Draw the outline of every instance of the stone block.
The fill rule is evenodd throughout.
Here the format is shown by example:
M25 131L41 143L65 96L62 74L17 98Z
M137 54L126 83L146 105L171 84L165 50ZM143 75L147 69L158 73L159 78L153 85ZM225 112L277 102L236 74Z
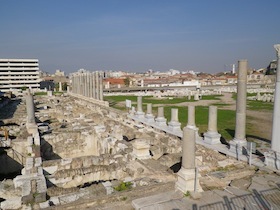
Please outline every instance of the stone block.
M52 174L56 172L58 170L58 166L56 165L52 166L44 167L43 168L48 174Z
M27 146L32 146L33 144L33 137L32 136L28 136L27 139Z
M42 209L50 207L50 202L48 201L43 202L39 203L40 210L41 209Z
M16 198L11 198L4 201L0 203L0 208L4 210L7 209L20 209L22 202L20 197L14 197Z
M266 165L275 169L280 170L280 152L276 152L276 151L271 150L269 151L264 153L265 157L265 163Z
M42 165L42 158L41 157L37 157L36 159L35 157L35 165L34 163L35 167L38 167Z
M163 149L161 147L154 145L150 147L151 152L153 156L151 157L156 160L158 160L161 156L162 158L162 156L164 153Z
M150 151L149 153L150 146L148 142L146 140L142 139L138 139L134 140L132 144L133 146L133 150L132 155L136 158L141 160L144 159L148 159L152 156L150 156Z
M220 134L217 132L208 132L204 133L204 141L205 143L213 145L214 144L220 144L221 142L220 143L221 134Z
M194 190L195 184L195 169L189 169L181 168L179 172L177 173L178 177L178 179L175 186L177 190L181 191L182 193L186 193L187 191L191 192L195 191L197 192L201 192L203 191L199 183L199 174L197 174L198 178L197 177L196 190Z
M180 123L176 121L172 121L168 123L168 128L172 131L181 131L181 123Z

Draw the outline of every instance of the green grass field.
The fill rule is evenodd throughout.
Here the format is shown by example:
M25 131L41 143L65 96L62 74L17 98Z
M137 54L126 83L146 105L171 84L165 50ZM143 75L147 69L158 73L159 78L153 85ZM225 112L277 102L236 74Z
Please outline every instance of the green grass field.
M191 100L188 100L187 97L170 97L158 98L154 98L151 96L145 96L142 98L142 102L144 103L163 104L176 104L184 102L194 102L193 98L193 96ZM122 102L126 100L126 99L131 100L131 101L136 103L137 101L137 96L125 96L119 95L121 96L104 96L104 100L117 103L118 102ZM203 96L202 100L220 100L220 95L210 95L208 96Z

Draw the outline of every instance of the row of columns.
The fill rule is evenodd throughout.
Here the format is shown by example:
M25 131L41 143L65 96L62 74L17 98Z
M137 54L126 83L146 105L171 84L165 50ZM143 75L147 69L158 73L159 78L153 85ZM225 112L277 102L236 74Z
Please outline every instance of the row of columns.
M179 114L177 108L171 108L171 120L167 124L167 120L164 115L164 107L162 106L158 107L157 118L152 113L152 104L150 103L147 104L147 108L146 115L143 111L142 104L142 96L137 96L137 110L135 111L133 106L131 112L137 119L142 120L150 124L153 124L159 127L163 128L167 128L171 131L175 132L182 132L181 128L181 124L178 118ZM208 125L208 129L204 136L205 143L212 144L220 143L220 139L221 135L217 132L217 106L210 106L209 109ZM198 133L198 129L195 123L195 106L189 105L188 108L188 118L187 127L195 131L196 140L201 138Z
M97 100L102 100L103 102L103 73L101 72L95 71L97 72L78 72L71 74L72 86L72 93L78 94L86 97L93 98Z

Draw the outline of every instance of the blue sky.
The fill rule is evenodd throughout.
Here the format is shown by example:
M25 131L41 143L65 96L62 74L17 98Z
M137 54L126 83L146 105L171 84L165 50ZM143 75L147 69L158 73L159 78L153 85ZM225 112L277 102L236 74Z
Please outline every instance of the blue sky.
M272 59L276 59L276 54L273 45L280 42L280 0L274 0L138 0L44 0L0 0L0 58L38 58L40 63L40 69L51 73L58 69L70 73L82 68L89 70L122 70L134 72L143 72L149 69L164 71L171 69L186 70L192 70L213 73L229 70L229 64L234 64L240 59L248 59L249 66L256 69L266 67Z

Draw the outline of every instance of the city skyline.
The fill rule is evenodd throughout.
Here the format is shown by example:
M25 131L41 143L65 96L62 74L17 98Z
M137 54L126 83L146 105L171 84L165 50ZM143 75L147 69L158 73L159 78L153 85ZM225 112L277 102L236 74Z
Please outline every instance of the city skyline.
M157 71L166 71L170 69L177 69L182 71L191 70L210 73L223 72L226 65L236 64L239 59L248 59L249 67L257 69L267 67L270 61L276 59L273 45L279 42L280 30L276 23L280 16L278 10L280 2L276 0L265 1L257 0L250 0L244 1L240 0L227 2L220 0L191 2L182 0L170 1L166 0L156 1L132 1L126 0L114 1L110 0L104 1L93 1L85 0L81 2L75 1L30 1L6 1L0 6L1 17L0 22L2 26L0 44L0 58L32 58L39 59L40 69L47 72L53 72L57 69L64 71L68 74L82 68L89 70L121 70L135 72L144 72L150 69Z

